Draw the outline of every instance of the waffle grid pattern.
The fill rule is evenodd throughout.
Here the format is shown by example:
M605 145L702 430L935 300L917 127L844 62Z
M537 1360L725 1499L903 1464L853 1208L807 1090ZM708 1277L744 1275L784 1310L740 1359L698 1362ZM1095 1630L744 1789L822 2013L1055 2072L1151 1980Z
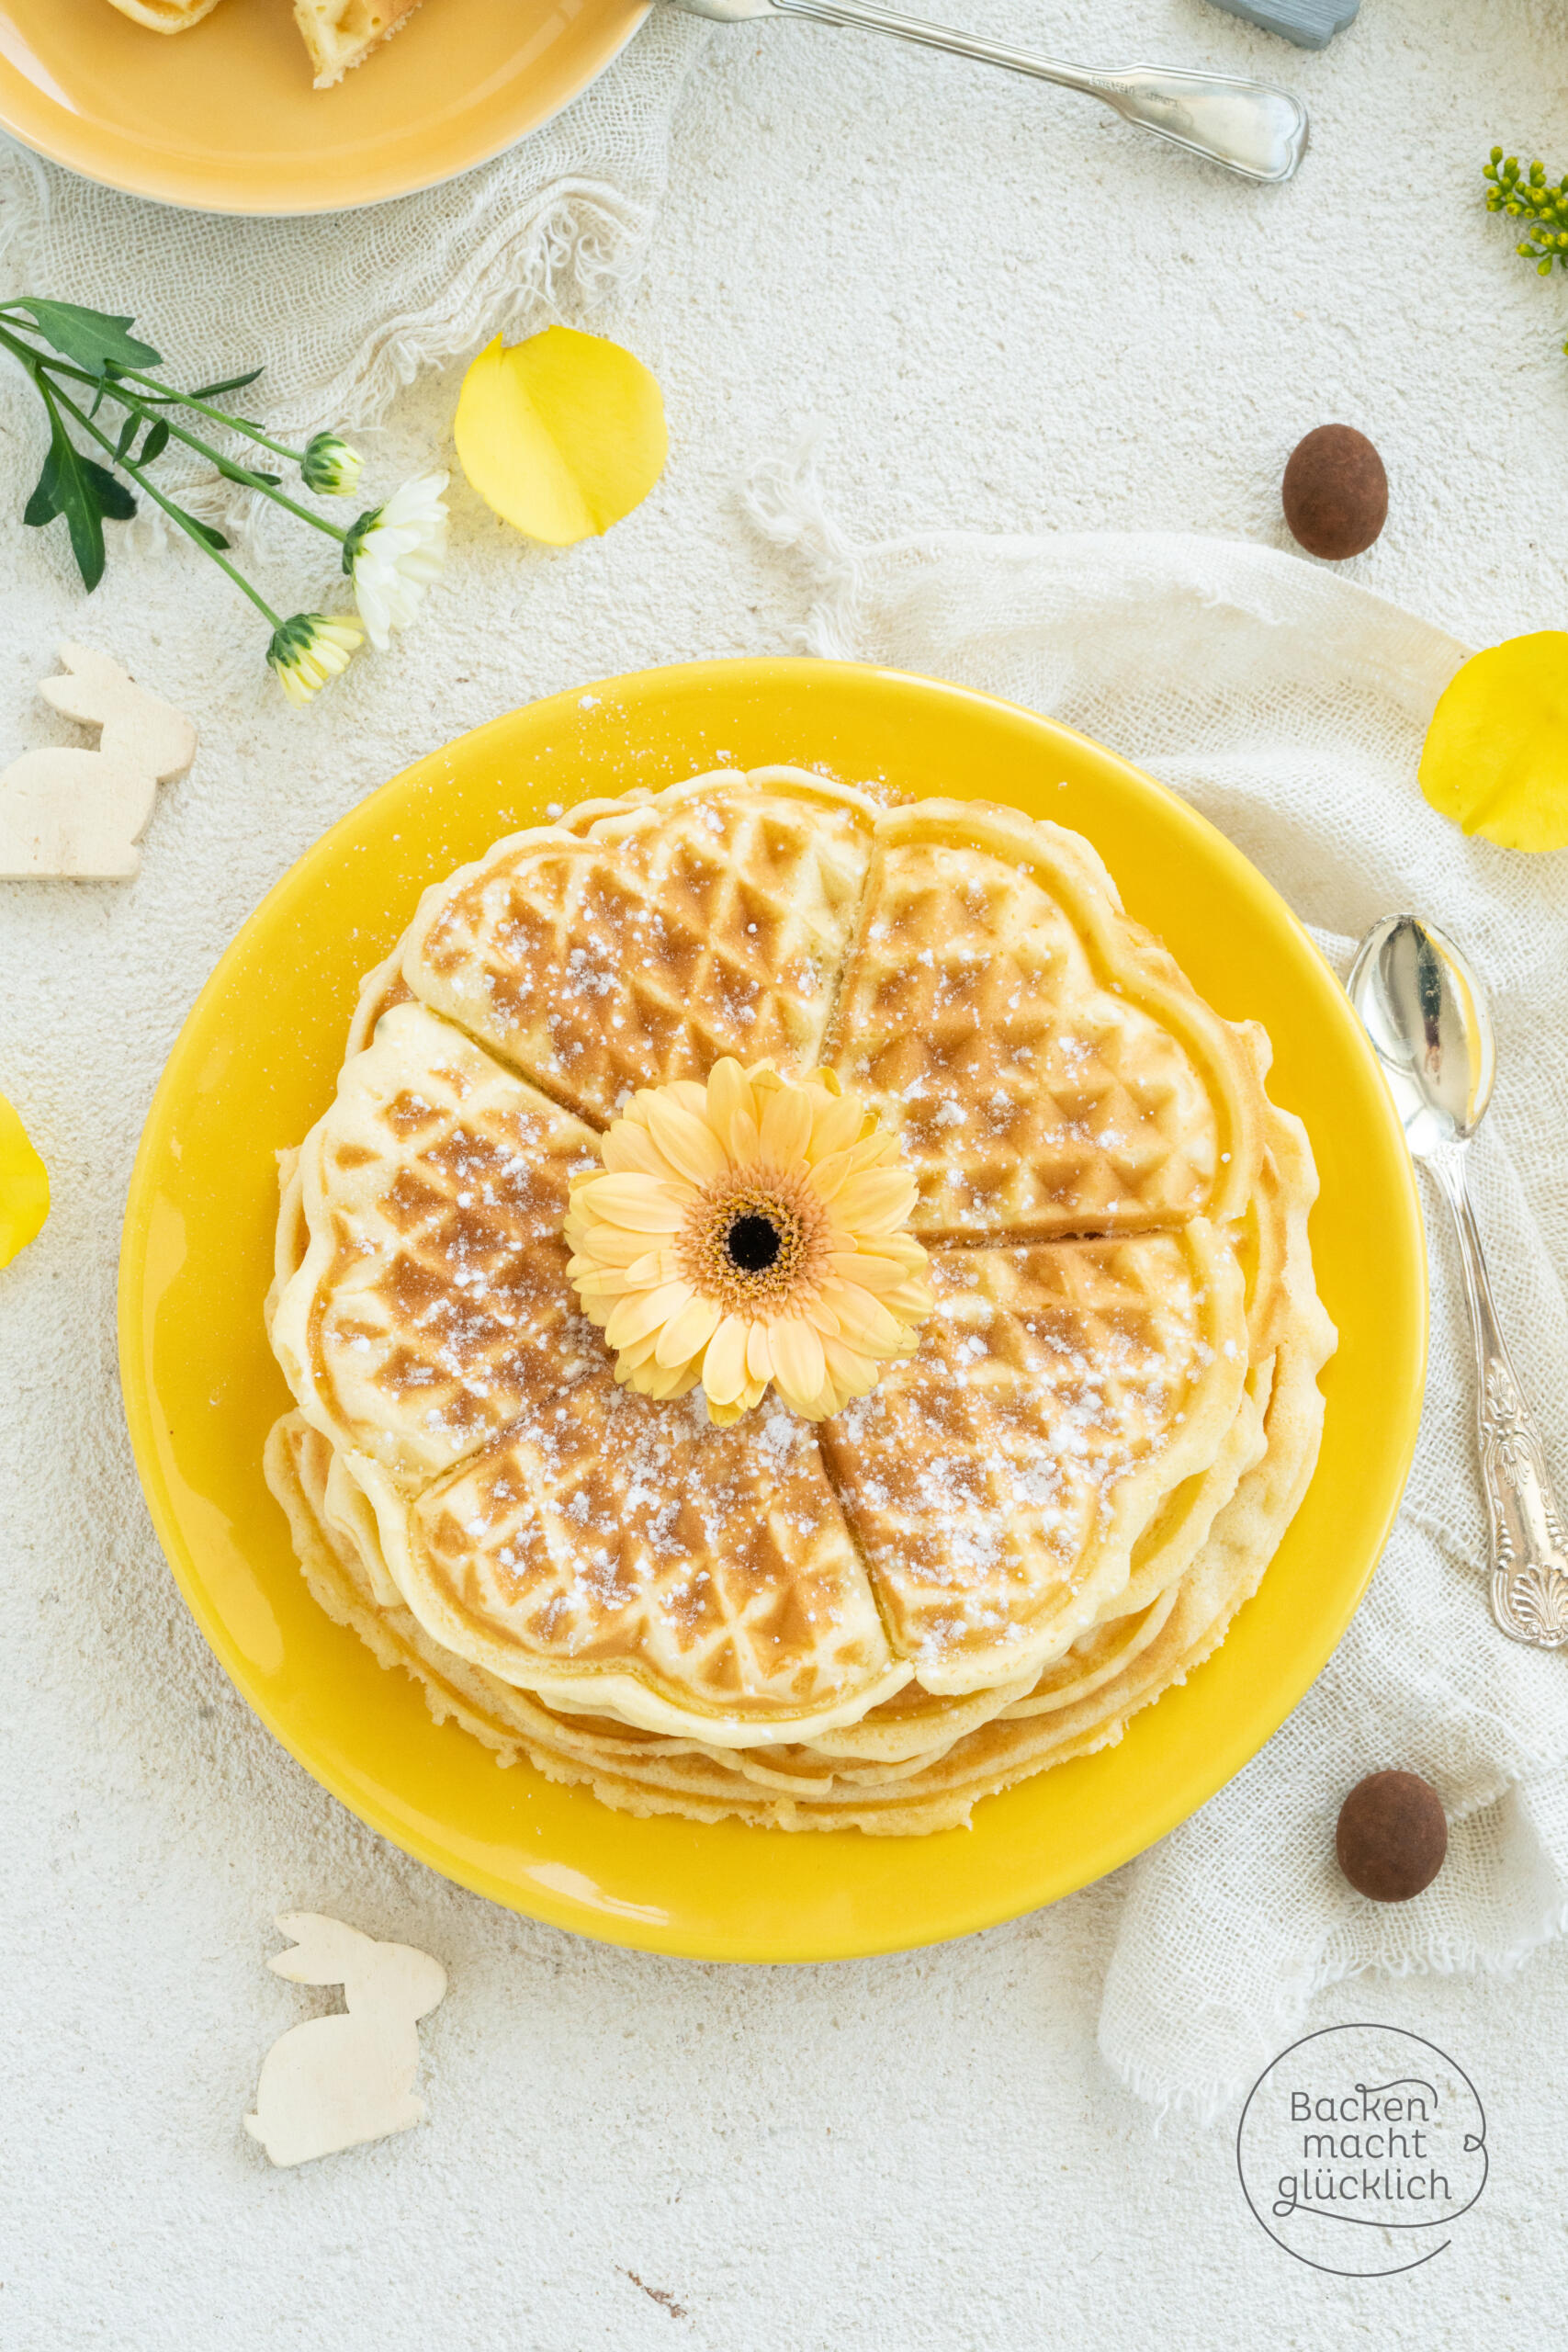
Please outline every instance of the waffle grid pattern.
M496 1613L574 1665L618 1653L707 1704L810 1702L887 1673L888 1645L916 1667L957 1646L1001 1680L1021 1625L1090 1609L1074 1578L1081 1551L1104 1531L1115 1486L1171 1437L1202 1363L1235 1339L1136 1271L1129 1230L1156 1257L1204 1204L1221 1126L1180 1045L1096 975L1066 912L995 856L944 882L930 843L871 854L877 810L801 776L782 791L728 775L506 842L426 896L399 959L368 978L340 1102L306 1148L314 1266L285 1290L274 1328L297 1397L335 1445L355 1448L400 1419L404 1432L378 1452L412 1508L411 1521L469 1655ZM800 1441L811 1466L726 1463L716 1502L712 1430L671 1441L667 1408L615 1391L567 1284L558 1230L569 1177L633 1086L704 1074L721 1053L809 1066L831 1035L843 1074L897 1127L922 1176L921 1222L950 1299L980 1285L984 1313L938 1317L919 1356L823 1435ZM373 1064L419 1061L418 1023L466 1069L444 1101L381 1102L358 1136L342 1106ZM887 1469L939 1442L979 1544L935 1541L922 1495L895 1501ZM528 1152L502 1104L519 1087L535 1114L555 1119L543 1185L524 1203L515 1191ZM319 1395L295 1377L290 1295L313 1294L308 1351ZM1028 1458L1066 1419L1076 1453L1049 1476ZM657 1477L638 1468L634 1423L666 1433ZM1098 1228L1099 1246L1030 1248L1032 1238ZM370 1204L389 1142L398 1170ZM688 1531L671 1546L670 1495Z

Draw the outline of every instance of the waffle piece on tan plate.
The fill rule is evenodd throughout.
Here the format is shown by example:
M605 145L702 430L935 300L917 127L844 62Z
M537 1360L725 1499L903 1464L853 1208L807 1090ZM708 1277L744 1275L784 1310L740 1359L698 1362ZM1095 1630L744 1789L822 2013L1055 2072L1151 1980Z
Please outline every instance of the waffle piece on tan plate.
M294 17L312 69L314 88L323 90L336 85L350 68L357 66L407 21L421 0L294 0ZM165 34L183 32L203 20L219 4L219 0L110 0L110 4L138 25Z
M269 1331L298 1406L272 1432L265 1465L314 1596L470 1735L628 1811L912 1835L964 1821L976 1799L1098 1746L1211 1653L1265 1570L1312 1476L1332 1330L1316 1298L1305 1227L1316 1183L1304 1130L1266 1097L1267 1040L1213 1013L1156 941L1128 919L1088 842L985 804L883 805L813 775L775 768L597 802L506 841L427 893L400 949L366 979L334 1102L285 1166Z

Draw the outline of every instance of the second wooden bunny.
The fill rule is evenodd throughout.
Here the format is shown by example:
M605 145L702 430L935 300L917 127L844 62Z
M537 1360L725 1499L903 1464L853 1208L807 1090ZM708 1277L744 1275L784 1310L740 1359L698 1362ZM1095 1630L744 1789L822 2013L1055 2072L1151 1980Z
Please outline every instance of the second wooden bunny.
M152 811L158 786L186 773L196 752L196 730L182 714L136 684L123 668L107 654L67 642L59 650L65 674L43 681L39 691L55 709L102 732L96 750L53 746L25 752L0 774L0 878L125 878L139 870L138 840Z
M447 1988L442 1963L414 1948L378 1941L323 1914L279 1915L276 1925L296 1941L268 1963L274 1972L295 1983L344 1985L347 2013L314 2018L288 2030L268 2052L260 2072L255 2112L243 2117L246 2131L263 2144L275 2165L291 2165L401 2131L423 2120L424 2103L412 2093L420 2057L417 2020L437 2006Z

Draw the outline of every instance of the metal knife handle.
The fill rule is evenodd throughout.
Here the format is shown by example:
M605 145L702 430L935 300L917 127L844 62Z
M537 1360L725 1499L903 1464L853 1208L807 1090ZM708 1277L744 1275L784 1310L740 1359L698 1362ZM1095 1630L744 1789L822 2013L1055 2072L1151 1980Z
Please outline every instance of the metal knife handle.
M1429 1160L1453 1208L1477 1362L1477 1438L1482 1480L1490 1521L1492 1609L1500 1629L1516 1640L1554 1649L1568 1642L1568 1562L1561 1513L1536 1421L1523 1396L1498 1320L1467 1183L1463 1150L1435 1152Z

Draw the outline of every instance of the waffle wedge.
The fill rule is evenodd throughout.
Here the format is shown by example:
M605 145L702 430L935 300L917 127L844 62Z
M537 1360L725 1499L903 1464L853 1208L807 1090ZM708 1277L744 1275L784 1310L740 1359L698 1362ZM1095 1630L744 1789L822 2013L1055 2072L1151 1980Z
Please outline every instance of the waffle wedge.
M315 89L325 89L335 85L350 69L361 63L376 48L400 29L419 5L421 0L295 0L294 16L312 67Z
M857 939L832 1025L832 1058L842 1079L897 1132L921 1189L913 1228L920 1234L990 1238L1160 1228L1199 1215L1224 1221L1239 1214L1250 1193L1259 1148L1261 1092L1245 1035L1211 1012L1159 943L1123 914L1108 874L1082 838L981 803L924 802L880 817Z
M818 1057L869 859L875 807L861 796L795 771L780 769L706 776L598 817L580 832L550 826L514 836L426 894L409 935L401 967L408 987L582 1117L604 1125L634 1089L705 1074L726 1054L749 1064L772 1057L783 1069L809 1068Z

